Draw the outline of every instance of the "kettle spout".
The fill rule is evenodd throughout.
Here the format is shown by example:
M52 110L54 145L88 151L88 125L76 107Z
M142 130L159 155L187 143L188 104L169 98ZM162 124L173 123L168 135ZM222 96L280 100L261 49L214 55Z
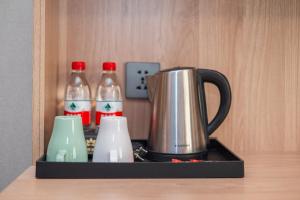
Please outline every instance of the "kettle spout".
M152 103L154 99L154 95L155 93L156 87L158 80L158 74L154 74L156 75L146 76L147 84L147 88L149 89L147 89L150 102Z

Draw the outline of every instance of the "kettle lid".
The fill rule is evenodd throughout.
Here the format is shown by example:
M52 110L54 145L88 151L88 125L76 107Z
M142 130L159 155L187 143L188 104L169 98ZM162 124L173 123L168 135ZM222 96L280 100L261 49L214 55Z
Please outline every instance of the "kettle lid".
M173 71L188 70L193 70L196 68L192 67L182 67L178 66L176 67L175 67L163 70L160 72L169 72Z

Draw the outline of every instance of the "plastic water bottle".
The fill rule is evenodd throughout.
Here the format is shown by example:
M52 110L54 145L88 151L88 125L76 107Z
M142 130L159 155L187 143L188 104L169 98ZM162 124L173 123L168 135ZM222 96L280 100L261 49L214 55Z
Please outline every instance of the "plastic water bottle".
M102 67L103 71L100 81L98 84L96 92L96 126L99 126L101 121L101 117L104 116L123 116L123 112L122 97L120 88L115 71L116 73L116 63L112 62L104 62Z
M85 72L86 65L85 62L81 61L74 61L76 62L72 62L72 71L68 82L66 88L65 92L64 111L64 115L78 115L82 117L82 123L85 130L89 130L91 123L91 94L90 87L86 79Z

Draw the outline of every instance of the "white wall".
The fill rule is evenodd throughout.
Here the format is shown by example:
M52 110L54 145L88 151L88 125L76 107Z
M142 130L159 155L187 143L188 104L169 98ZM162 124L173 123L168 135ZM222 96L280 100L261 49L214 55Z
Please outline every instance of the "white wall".
M33 10L32 0L0 0L0 191L31 164L32 152L31 126L32 116L31 106L32 84L32 43L33 15L32 8Z

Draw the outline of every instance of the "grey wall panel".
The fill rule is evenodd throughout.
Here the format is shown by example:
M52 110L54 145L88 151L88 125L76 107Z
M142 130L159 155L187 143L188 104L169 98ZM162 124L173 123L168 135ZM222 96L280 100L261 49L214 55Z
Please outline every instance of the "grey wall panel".
M31 109L32 95L32 49L33 9L32 0L0 0L0 191L24 170L31 165L32 153L32 140L31 129L32 113Z

